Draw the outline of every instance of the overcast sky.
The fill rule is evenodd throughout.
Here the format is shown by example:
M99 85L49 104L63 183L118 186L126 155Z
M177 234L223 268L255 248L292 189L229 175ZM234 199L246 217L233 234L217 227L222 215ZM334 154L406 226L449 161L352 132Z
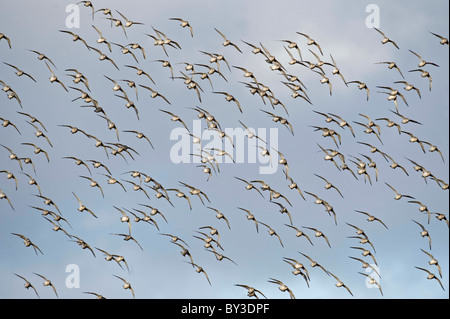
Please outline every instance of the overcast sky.
M92 20L91 9L80 5L80 28L68 28L66 7L70 1L11 1L0 12L0 31L10 38L12 48L0 39L0 61L16 66L35 78L17 77L14 69L1 62L0 79L12 88L20 98L23 108L4 91L0 96L0 117L15 123L21 134L11 126L0 128L0 142L21 157L31 157L37 170L23 163L23 171L5 148L0 148L0 168L16 175L19 188L1 172L0 188L12 202L14 212L5 199L0 200L0 298L36 298L33 291L22 288L24 283L15 273L29 279L43 299L57 297L34 272L51 279L61 298L92 298L83 292L94 292L109 298L132 298L131 292L124 290L119 275L131 284L137 298L246 298L246 290L234 284L254 286L270 298L290 298L268 279L275 278L286 284L297 298L352 298L345 289L334 286L338 281L310 263L300 252L311 257L348 286L355 298L381 298L380 290L367 287L362 264L348 256L374 263L351 246L370 249L377 261L384 298L448 298L448 225L431 214L431 222L408 197L395 201L395 194L385 183L392 185L397 191L427 205L430 212L448 214L448 194L430 177L425 181L407 158L412 159L448 184L449 141L448 50L432 32L448 37L448 2L423 7L422 1L395 2L327 1L320 7L311 2L287 1L198 1L167 1L151 4L147 1L94 1L95 9L111 8L113 16L123 21L116 9L132 21L144 23L126 28L127 37L98 11ZM260 136L271 146L276 145L289 162L289 176L298 184L306 200L290 187L280 164L274 174L259 174L265 163L249 160L262 151L246 140L244 163L221 163L210 179L195 162L177 164L171 154L181 140L176 134L183 126L158 109L168 110L181 117L193 134L197 119L196 105L208 111L216 118L223 130L242 128L240 121L266 135ZM200 103L194 90L188 90L182 79L171 79L170 70L155 60L170 60L175 76L181 76L186 62L218 66L199 50L224 55L230 66L240 66L252 71L258 81L269 87L290 113L249 92L244 72L220 62L220 69L226 80L217 74L211 75L212 86L198 75L193 78L202 88ZM93 140L60 125L75 126L105 142L117 143L116 133L82 100L71 101L80 95L68 86L85 89L82 84L75 84L66 69L79 69L89 80L90 93L119 129L120 142L138 151L124 157L107 154ZM173 206L145 185L149 198L125 181L126 194L119 185L107 185L106 171L87 162L91 171L63 157L71 156L104 163L116 179L137 182L127 171L139 171L149 175L166 188L178 188L191 198L192 208L174 192L168 192ZM370 97L354 83L345 84L329 65L322 66L332 85L332 96L318 74L299 64L289 65L290 58L280 40L297 41L304 61L317 62L312 51L331 64L331 53L346 80L368 83ZM440 148L445 161L425 143L425 154L418 143L409 143L410 136L374 119L387 117L400 124L402 119L391 112L396 107L377 86L395 87L403 94L409 106L398 96L399 113L422 124L402 124L402 129ZM291 97L292 91L281 82L287 80L243 41L265 47L290 73L302 79L312 104ZM357 181L349 171L340 171L326 160L318 145L341 152L347 164L356 173L353 155L369 163L361 154L372 157L379 169L378 182L373 169L368 168L372 185L360 174ZM57 211L35 196L38 192L24 172L36 179L43 195L52 199L70 225L61 220L61 228L87 242L95 251L96 257L61 232L54 232L50 223L33 206ZM165 215L153 216L159 226L131 221L132 234L142 247L111 234L129 232L116 208L151 210L139 204L153 205ZM291 212L293 225L306 233L314 245L287 226L289 217L270 201L269 192L248 191L234 176L249 180L262 180L290 200L276 199ZM104 76L117 80L127 79L156 90L170 101L170 105L160 98L152 99L148 90L138 86L138 99L125 82L118 82L139 110L139 118L112 89L115 85ZM235 262L217 260L195 236L207 224L219 230L222 249L215 249ZM206 270L212 285L181 256L179 248L159 233L175 234L188 243L194 262ZM138 43L145 48L146 60L139 50L133 50L139 63L113 44L111 53L105 44L96 43L99 35L91 25L95 25L110 43ZM379 28L399 46L381 43L383 36L366 25L368 4L375 4L379 10ZM107 61L99 61L99 54L58 30L70 30L113 59L120 71ZM430 92L428 79L413 71L420 61L409 49L440 66L426 65L434 83ZM282 260L284 256L303 262L310 276L309 287L301 276L293 276L291 266ZM337 114L352 124L356 136L332 123L313 111ZM154 28L179 44L181 48L166 46L168 55L145 34L156 35ZM35 116L44 124L53 147L28 124L29 118L16 112L24 112ZM122 269L113 261L107 262L95 247L125 257L131 270ZM405 91L398 71L378 62L395 61L406 79L420 90L421 98L413 91ZM66 287L67 265L76 265L79 270L80 288ZM31 49L45 54L55 65L48 63L69 92L57 83L50 83L50 71ZM408 176L399 168L393 170L383 157L358 141L378 147L406 169ZM366 114L381 127L381 141L354 122L367 123ZM284 247L261 223L258 230L239 207L250 210L258 220L270 226L280 237ZM333 218L305 192L313 193L331 204L337 216L337 226ZM311 126L329 127L339 133L343 142L338 145ZM210 198L205 207L180 181L200 189ZM353 237L357 231L346 223L362 228L377 250ZM11 232L23 234L43 251L37 255ZM292 124L294 135L262 110L284 117ZM204 146L214 138L202 119L201 128ZM98 217L79 211L74 192ZM240 102L243 114L233 102L212 91L229 92ZM442 269L442 279L428 257L421 249L434 255ZM154 149L147 142L124 130L142 131L151 139ZM308 34L320 44L323 57L316 46L307 46L307 39L296 32ZM425 268L438 276L446 291L434 280L427 280L427 273L414 267ZM81 176L93 177L103 189L104 197ZM213 28L217 28L243 52L221 44L225 41ZM48 152L50 163L43 154L33 154L33 147L21 143L33 143ZM153 82L124 65L136 65L151 75ZM420 228L413 220L425 226L432 239L431 251L427 238L422 238ZM177 17L190 21L194 36L177 21L168 20ZM322 176L338 187L344 198L334 189L325 190L325 182L314 174ZM387 228L355 211L365 211L383 220ZM304 225L321 230L329 240L331 247ZM207 206L217 209L227 217L231 229ZM279 161L275 150L270 150L274 161ZM295 48L288 50L298 59ZM196 65L197 72L208 70Z

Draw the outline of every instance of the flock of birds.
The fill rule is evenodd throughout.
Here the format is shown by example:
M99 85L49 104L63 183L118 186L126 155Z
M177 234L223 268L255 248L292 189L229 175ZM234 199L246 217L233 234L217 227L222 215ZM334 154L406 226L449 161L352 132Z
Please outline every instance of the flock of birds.
M325 166L328 162L343 174L351 174L352 179L372 184L379 181L385 168L398 169L409 177L410 166L428 183L437 185L437 189L448 190L448 183L414 160L407 157L404 165L397 162L397 154L388 154L382 150L381 125L398 130L399 135L418 145L423 153L437 153L444 163L447 159L439 147L414 135L414 126L421 123L402 114L400 107L407 104L408 93L420 99L424 95L420 77L427 79L427 90L432 91L431 68L439 68L438 64L424 59L419 53L409 50L417 59L417 66L407 71L412 75L406 80L407 73L393 61L379 61L402 79L373 88L359 80L348 81L347 74L341 71L332 55L327 58L322 47L308 34L296 32L297 40L281 40L286 55L276 57L261 43L239 42L232 40L218 29L213 28L226 54L200 51L204 59L201 63L170 60L171 50L182 50L182 41L174 41L164 32L151 27L152 33L145 33L166 58L152 61L167 69L167 77L174 82L181 80L189 91L193 90L200 106L186 106L226 143L233 144L233 139L226 134L218 120L202 102L203 95L208 94L202 80L206 80L212 94L221 95L240 114L248 111L231 92L216 90L217 82L227 83L230 72L242 72L243 81L238 81L257 98L255 102L271 107L270 111L261 109L274 123L281 124L294 136L294 119L289 119L288 102L280 99L270 87L258 80L258 76L244 66L231 64L226 55L242 55L252 53L278 77L292 99L300 98L305 106L311 107L319 124L311 126L311 135L318 131L332 144L317 143L317 151L322 153ZM109 166L110 155L119 156L128 164L140 157L136 147L121 143L122 133L133 134L156 152L155 140L158 136L151 136L137 129L120 130L96 95L92 93L88 76L70 65L64 76L49 52L29 50L39 61L57 90L65 90L68 96L76 96L70 102L85 102L80 107L92 109L92 116L104 119L104 128L96 126L96 132L113 132L112 141L106 141L91 132L94 128L79 128L70 123L60 123L58 133L49 134L44 120L35 116L36 110L21 101L21 87L12 87L8 84L15 73L23 81L33 81L37 86L42 80L22 69L20 63L5 62L0 81L2 90L13 105L3 105L1 117L1 165L6 167L7 157L17 165L15 170L0 168L0 188L10 180L17 192L27 184L33 187L34 196L42 200L44 205L29 205L31 210L40 212L53 230L91 253L93 258L103 255L107 261L114 261L120 268L129 270L127 259L119 253L113 253L87 242L76 235L75 229L69 229L71 217L64 215L57 205L58 200L48 196L45 188L40 186L38 156L43 156L49 164L52 159L52 139L69 134L80 136L79 143L104 150L104 159L81 159L75 152L64 157L66 165L83 181L103 199L110 184L122 188L124 199L130 191L140 192L145 203L135 207L111 207L125 227L123 232L110 234L117 236L144 251L144 247L132 233L136 223L148 223L178 249L184 261L212 285L209 275L213 268L212 264L206 269L199 265L192 248L201 244L218 261L226 260L237 265L232 256L226 256L219 232L222 227L232 232L232 222L211 202L214 189L200 190L193 182L179 181L179 185L167 185L148 173L134 170L114 171ZM145 95L159 101L161 109L153 111L165 113L170 120L183 126L194 144L199 145L200 153L191 155L201 158L201 171L210 179L220 174L218 157L228 157L234 162L233 155L223 149L202 147L202 139L189 130L186 119L179 117L168 93L173 89L161 88L161 94L151 73L144 70L149 54L144 44L135 43L128 39L143 23L131 20L119 11L106 8L96 9L90 0L78 3L91 11L92 27L98 35L98 39L84 38L70 30L58 30L67 36L67 44L84 46L87 59L97 55L101 63L110 63L111 72L130 68L136 72L136 79L126 79L121 76L104 75L105 81L111 85L112 93L138 121L142 120L138 105ZM383 94L394 107L386 117L373 119L368 115L359 112L355 121L346 120L340 114L317 111L302 77L294 75L296 64L326 86L331 96L335 91L331 78L337 76L349 90L354 86L365 94L364 99L369 100L374 89ZM255 197L273 204L287 219L282 222L286 228L278 231L255 215L249 207L236 207L254 225L257 233L263 228L284 247L283 237L294 235L312 246L322 238L330 249L333 244L322 229L310 226L295 226L291 202L285 192L275 189L264 176L254 179L234 176L236 186L246 191L259 193ZM435 280L441 288L443 275L438 261L432 254L432 239L426 227L433 221L449 225L446 214L431 211L426 204L407 194L402 194L401 186L383 182L397 201L402 200L415 207L426 217L423 221L412 220L420 230L419 235L427 239L427 246L421 249L430 267L416 266L429 279ZM287 159L280 149L274 149L239 118L238 123L245 129L248 139L256 139L259 152L281 165L287 191L292 190L304 200L319 205L332 220L332 224L338 225L339 216L328 200L296 183ZM203 206L217 217L218 224L202 226L195 230L190 241L187 237L160 231L162 221L168 223L173 216L158 209L151 199L151 194L178 209L197 210ZM359 252L361 257L349 256L365 269L371 269L371 273L358 272L383 293L378 272L375 245L364 230L365 225L347 222L348 229L355 231L350 237L358 243L350 247L355 253ZM328 276L334 277L336 287L344 287L352 297L354 292L340 278L308 255L300 251L298 257L284 257L282 261L290 266L295 276L301 275L307 287L313 284L313 268L319 268ZM27 141L22 143L30 151L18 156L6 136L21 133L24 126L34 127L34 136L26 136ZM364 134L375 136L372 143L357 141L367 151L350 155L341 153L338 149L350 139ZM102 218L88 207L83 200L84 195L73 191L73 200L78 206L77 210L88 218ZM321 174L314 173L313 179L323 182L324 188L344 199L342 188ZM119 28L124 37L124 43L109 42L102 32L106 27ZM188 31L182 37L195 38L195 26L182 18L169 18ZM38 255L44 253L26 233L12 232ZM382 44L390 50L400 50L397 43L376 27ZM247 290L247 297L266 297L262 291L248 283L234 283ZM388 226L381 218L361 209L355 211L388 231ZM16 49L13 37L0 33L0 50ZM12 123L6 116L15 102L23 119L20 123ZM276 277L267 280L294 299L294 291ZM58 290L51 280L51 274L33 273L58 296ZM15 273L39 298L39 294L30 275ZM7 193L0 189L0 203L5 202L13 213L16 204ZM135 298L135 292L125 276L114 275ZM130 56L132 63L123 65L117 62L119 53ZM432 32L442 46L449 45L448 39ZM98 20L100 15L110 21L110 25L99 26ZM104 298L100 292L86 291L85 293ZM176 202L175 197L186 201L186 206ZM118 178L119 174L126 174L128 178ZM184 69L178 70L175 65L183 65ZM403 85L404 92L396 86Z

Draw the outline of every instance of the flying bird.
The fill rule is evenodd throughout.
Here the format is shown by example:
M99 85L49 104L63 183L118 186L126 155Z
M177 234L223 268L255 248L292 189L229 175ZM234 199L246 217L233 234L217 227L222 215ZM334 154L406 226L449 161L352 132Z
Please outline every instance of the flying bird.
M186 187L190 189L189 191L191 195L193 195L198 196L203 205L205 205L204 201L203 200L201 195L203 195L208 202L210 202L210 201L207 195L202 191L201 190L187 184L183 182L179 182L181 185Z
M300 274L304 278L306 282L308 287L309 287L309 283L310 279L308 271L304 265L295 259L286 257L283 257L283 261L287 263L293 267L295 269L291 272L296 276Z
M149 143L152 148L153 149L154 149L153 145L150 140L144 133L133 130L124 130L126 131L122 131L128 133L133 133L137 135L135 136L139 139L145 138L144 139Z
M360 274L366 277L367 277L368 281L366 282L370 285L375 285L379 290L382 296L383 296L383 294L381 286L379 283L372 275L360 272L357 272Z
M449 45L449 41L448 38L446 38L435 33L431 32L429 32L433 35L439 38L440 40L440 44L443 45L447 45L447 46Z
M420 233L422 237L427 237L429 242L429 248L431 251L431 245L432 241L431 237L429 233L422 224L414 220L411 220L415 223L420 227L422 231Z
M91 8L92 14L91 12L92 18L93 19L94 19L94 15L95 11L94 6L92 2L93 1L81 1L77 3L76 4L76 5L80 4L84 4L82 5L87 8Z
M342 198L344 198L344 197L339 189L328 181L328 180L321 176L316 174L314 174L314 175L323 180L326 182L326 185L324 186L326 190L333 188L337 191Z
M50 159L48 153L44 150L32 143L22 143L22 145L26 145L34 147L34 153L37 154L43 153L46 157L49 163L50 161Z
M51 83L55 83L54 82L58 83L64 88L67 93L68 91L68 90L64 84L58 79L54 73L54 72L48 64L46 63L47 66L51 73L51 77L49 79Z
M132 56L136 62L136 63L140 63L139 62L135 54L129 49L128 49L126 45L122 45L117 43L112 42L110 43L121 48L121 53L125 55L126 54L128 54Z
M356 80L352 81L347 82L347 84L354 83L358 84L358 89L361 90L366 90L367 98L367 102L369 99L370 89L368 87L366 83Z
M0 41L4 39L6 42L7 40L8 45L11 50L12 46L11 48L11 42L10 38L5 35L4 33L0 33Z
M430 259L428 262L429 265L435 265L437 268L440 276L442 279L442 270L437 259L430 253L422 249L420 250L425 253Z
M330 272L328 273L335 278L337 280L336 287L342 287L346 288L346 290L351 294L349 295L353 296L353 294L349 288L336 276Z
M91 176L92 176L92 175L91 171L89 167L84 161L80 159L75 157L70 156L68 157L63 157L63 159L70 159L76 162L74 163L78 166L82 165L86 167Z
M429 82L429 89L431 92L432 88L432 80L433 82L431 75L429 71L419 68L420 69L415 69L408 71L411 72L420 72L422 78L428 78Z
M421 93L419 89L413 85L405 81L396 81L393 83L401 83L405 85L404 89L407 91L415 90L419 97L420 99L421 97Z
M308 35L304 33L298 32L296 32L296 33L305 37L308 39L307 45L310 46L312 45L316 46L319 50L322 56L323 56L323 53L321 48L319 44L313 39Z
M47 130L44 125L44 124L35 117L27 113L21 112L17 112L17 113L25 116L29 118L31 123L37 123L41 125L45 132L47 132Z
M83 212L86 211L90 213L93 217L98 218L91 210L84 205L77 195L73 192L72 193L75 197L77 200L79 204L79 208L77 209L79 212Z
M80 41L85 45L88 50L90 50L89 46L86 41L77 34L74 33L70 31L64 30L59 30L59 32L68 34L72 36L72 38L73 42Z
M296 237L306 237L308 241L309 241L312 246L314 246L311 240L307 234L306 234L302 231L296 227L292 225L286 224L284 225L295 230L296 232Z
M9 66L15 69L16 70L15 74L20 77L21 76L25 75L26 76L35 82L37 82L31 75L27 73L15 66L11 64L4 62L4 64Z
M90 185L91 187L95 187L99 188L99 189L101 192L103 199L104 197L104 193L102 187L97 183L99 182L97 182L90 177L84 176L79 176L82 178L89 180L91 182Z
M284 247L283 243L280 237L276 232L275 230L274 230L268 225L260 221L259 222L259 223L267 227L268 229L268 233L269 231L270 236L276 236L278 239L282 247Z
M359 258L354 257L350 256L348 257L351 258L351 259L359 261L362 265L363 270L364 269L366 269L367 272L369 269L376 273L378 277L381 277L377 269L378 267L375 266L370 264Z
M239 284L235 284L235 286L241 287L247 289L247 296L250 297L255 297L256 299L260 299L259 298L256 293L258 293L262 295L263 297L267 299L267 298L262 292L257 289L253 287L247 286L249 285Z
M21 238L22 239L23 239L24 244L27 248L28 247L32 246L35 252L37 256L39 251L43 256L43 253L39 247L33 243L30 239L25 236L21 234L16 233L12 233L12 234Z
M329 276L330 274L324 267L307 255L303 253L300 252L301 256L302 255L309 260L311 264L309 265L313 268L317 267L321 269Z
M182 28L188 27L190 31L191 37L193 37L193 29L189 22L185 20L184 20L181 18L171 18L168 20L178 21L182 23L180 24Z
M256 226L257 233L259 233L258 224L258 222L255 217L250 211L250 210L238 207L238 209L239 209L247 213L247 220L252 220L255 224L255 228Z
M332 55L330 53L331 61L332 59L332 64L334 67L333 71L332 69L332 74L335 75L339 75L346 86L348 86L347 82L341 72L339 68L338 68L336 63Z
M394 41L390 39L380 30L374 27L375 30L380 33L383 37L383 38L381 42L383 44L391 43L398 49L399 49L398 45Z
M143 25L144 23L133 21L126 18L122 13L117 10L115 11L127 22L123 25L127 28L131 27L133 25Z
M377 262L374 255L370 252L370 250L365 249L361 247L351 247L349 248L360 250L362 250L362 253L361 253L364 257L369 256L370 256L375 264L376 265L378 266Z
M225 35L216 28L214 28L216 32L220 34L224 40L225 41L221 44L225 47L230 45L234 47L235 49L241 53L242 53L241 49L235 44L228 39Z
M192 210L192 206L191 203L190 198L178 189L175 188L171 189L173 188L169 189L168 187L167 191L175 191L177 192L176 196L179 198L184 198L188 202L190 210Z
M0 120L2 123L2 127L5 127L12 126L21 136L22 134L16 125L9 120L5 119L1 117L0 116Z
M403 79L405 78L402 72L398 66L396 62L390 61L385 61L381 62L376 62L376 64L386 64L389 69L393 69L395 68L399 73Z
M320 237L324 238L330 248L331 248L330 242L329 241L327 237L323 232L315 228L311 227L303 226L303 228L309 229L315 231L315 237Z
M14 179L16 188L17 191L18 187L18 180L14 174L6 170L0 170L0 174L2 173L6 174L6 178L9 179Z
M39 299L40 297L35 287L24 277L15 273L16 276L24 280L25 282L24 287L27 289L32 288L36 294Z
M411 50L408 51L410 52L416 56L418 59L419 57L420 63L419 61L418 67L421 68L425 66L426 65L432 65L436 67L440 67L436 63L425 61L420 55L415 52Z
M290 299L295 299L295 295L293 294L292 290L281 281L277 279L271 278L270 279L268 282L272 283L277 284L280 291L285 292L287 291L289 293Z
M419 201L413 200L415 201L408 201L408 203L411 203L419 205L419 211L423 213L423 212L427 213L428 217L428 224L430 223L431 213L426 205Z
M427 269L415 266L415 268L419 269L420 270L424 271L428 273L427 279L430 280L434 279L438 281L442 289L445 290L443 285L442 283L436 275L432 273L428 270Z
M123 240L126 241L132 240L138 245L141 250L143 250L142 246L139 243L130 233L126 234L118 233L111 233L111 235L114 235L123 237Z
M198 273L203 273L205 276L209 284L211 285L210 279L209 278L205 270L201 267L195 263L191 262L186 262L189 264L190 264L196 268L195 271Z
M227 102L235 102L241 114L242 113L243 113L241 106L238 100L232 95L226 92L219 92L213 91L212 93L225 95L225 98Z
M409 195L405 195L398 193L396 189L389 184L385 182L385 184L395 192L395 196L394 198L395 200L399 200L404 197L406 198L415 199L415 198Z
M111 62L116 69L119 70L119 68L115 62L114 60L113 60L101 51L99 49L92 47L88 47L91 49L95 51L99 54L99 60L102 61L106 60Z
M141 85L140 83L140 86L150 91L151 93L150 97L152 98L161 97L164 101L170 105L172 105L171 104L168 99L164 96L162 95L158 92L147 86Z
M123 288L126 290L130 290L132 294L133 298L135 298L135 294L134 290L129 282L128 282L123 278L119 276L115 275L114 276L119 279L123 282Z
M43 60L49 61L52 65L56 68L55 64L53 63L51 59L50 59L44 54L40 52L33 50L27 50L34 53L37 55L37 59L42 61Z
M97 43L100 44L104 43L108 48L110 52L112 52L111 43L107 41L107 40L103 35L102 33L96 26L92 25L92 26L96 31L98 33L99 37L97 40Z
M176 122L180 122L185 128L189 133L190 131L183 120L178 116L174 114L171 112L161 109L160 110L160 111L170 115L172 116L171 121Z
M384 222L380 219L366 212L358 210L355 211L357 212L364 215L368 216L368 217L367 221L371 222L376 221L383 225L387 230L388 228Z
M56 296L58 297L58 294L55 287L52 283L52 282L42 275L41 275L37 273L33 273L36 275L42 278L43 280L44 278L43 286L48 286L52 287L53 290Z
M257 191L261 196L262 197L264 198L264 196L259 189L255 187L252 183L246 180L235 176L234 178L243 182L248 185L245 186L246 190L251 190L253 189Z
M146 76L151 80L153 84L156 84L152 78L148 73L141 69L135 66L130 65L126 65L124 66L132 69L135 69L137 71L137 75L141 76L142 75Z

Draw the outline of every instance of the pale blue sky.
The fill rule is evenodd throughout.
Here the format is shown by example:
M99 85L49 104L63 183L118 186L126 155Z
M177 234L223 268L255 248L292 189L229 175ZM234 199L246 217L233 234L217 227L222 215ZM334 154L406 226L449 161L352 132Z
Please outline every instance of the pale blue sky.
M23 288L23 283L14 273L24 276L34 285L42 298L54 298L54 293L33 272L41 274L52 280L61 298L90 298L83 291L92 291L110 298L131 298L116 275L131 282L137 298L246 298L246 291L234 284L245 284L260 289L268 298L288 298L268 278L276 278L284 282L298 298L351 298L344 289L335 287L336 280L310 264L298 251L310 256L345 283L357 298L379 298L378 289L367 289L361 265L348 256L371 260L350 247L360 245L348 223L362 227L374 244L385 298L448 298L448 226L433 216L428 226L426 216L405 198L397 202L386 183L426 204L432 212L448 213L448 194L429 178L427 185L406 158L411 158L448 183L449 142L448 51L430 31L448 37L448 2L425 6L419 1L326 1L320 6L311 2L226 1L193 1L165 1L150 5L148 1L94 1L95 9L109 7L119 19L116 9L132 20L145 23L127 29L128 39L98 12L92 22L90 8L80 7L80 28L71 30L114 59L119 67L119 72L108 62L99 62L97 53L57 30L66 30L66 6L71 1L15 1L1 7L0 32L11 38L11 51L4 40L0 41L0 61L12 64L31 74L37 81L15 76L13 69L1 62L0 79L12 87L22 100L23 110L4 93L0 95L0 117L11 120L21 131L21 136L11 127L0 127L0 141L20 156L30 156L35 164L37 175L25 164L23 172L31 174L38 182L44 195L53 199L73 228L62 223L62 227L94 247L125 256L130 267L130 274L112 262L106 262L99 251L96 258L59 233L30 206L47 207L33 195L37 192L5 149L0 149L0 170L12 171L20 182L17 192L13 182L0 173L0 188L12 201L16 211L11 210L6 200L0 200L0 298L35 298L34 293ZM220 164L221 172L209 179L196 164L173 164L170 159L171 131L180 126L157 109L169 110L180 116L191 129L198 114L190 108L204 107L226 128L240 128L239 120L255 128L278 128L278 147L288 160L291 176L303 191L309 191L330 202L336 212L338 224L308 195L305 202L295 190L290 190L281 168L274 175L259 175L259 163ZM246 67L286 105L289 115L252 95L240 81L248 82L241 71L220 66L228 82L213 74L214 91L228 91L240 101L244 113L212 91L209 82L197 80L203 89L202 102L178 80L172 81L168 70L152 60L167 59L172 63L176 76L184 67L183 62L208 64L209 58L198 50L223 54L230 64ZM106 122L81 104L76 91L65 92L57 83L49 84L50 73L44 63L28 50L44 52L56 65L55 73L66 86L73 84L65 69L76 68L88 77L92 95L121 130L140 130L148 135L156 149L126 133L120 133L120 142L131 146L139 152L135 159L106 156L103 150L95 148L93 141L59 126L63 124L77 126L107 142L116 142L115 132L107 129ZM106 194L104 199L79 176L88 174L86 169L61 158L65 156L99 160L108 166L115 178L132 180L125 172L135 169L150 175L167 188L181 188L191 199L193 210L189 210L185 200L170 196L175 207L154 197L155 192L146 187L150 200L127 184L127 194L118 185L108 185L103 170L89 167ZM119 221L121 216L112 206L141 209L140 204L153 205L165 214L168 223L156 215L160 232L178 235L189 244L193 258L209 275L212 286L187 263L177 247L151 225L132 223L132 233L144 250L109 233L127 233L127 226ZM419 145L408 142L409 137L379 122L383 144L351 121L367 122L359 113L375 118L388 117L397 122L402 120L390 112L395 106L378 92L377 85L397 87L407 100L409 108L399 101L399 112L424 124L405 124L402 128L439 147L444 155L445 164L437 153L423 153ZM327 63L332 54L347 81L360 80L370 86L370 99L352 83L347 88L328 65L324 69L333 86L333 96L329 95L328 87L319 83L320 76L299 65L292 66L280 40L288 39L298 42L305 60L315 61L306 39L295 32L307 33L320 44ZM324 161L317 143L328 148L336 148L333 141L314 131L311 125L333 127L343 138L339 148L352 170L351 155L368 154L377 162L380 172L378 183L370 169L373 185L353 178L349 172L339 172L333 164ZM285 225L290 219L278 212L278 207L252 190L248 191L233 176L251 180L262 179L289 199L294 207L287 206L297 227L308 226L322 230L330 240L331 248L311 230L304 229L313 242L314 247ZM290 97L291 92L281 82L284 78L266 63L262 55L255 55L241 40L256 44L262 43L291 73L299 76L307 87L313 105ZM149 92L139 87L139 101L135 100L134 91L122 84L139 109L140 121L114 94L111 83L103 75L116 79L129 79L154 88L170 100L171 106L149 96ZM217 260L194 235L198 227L212 225L219 230L224 253L239 265ZM123 56L116 46L111 54L105 45L95 43L98 36L91 24L99 28L110 42L125 44L137 41L146 49L146 61L137 50L138 65L131 56ZM422 267L439 274L422 250L431 251L413 219L425 225L432 237L432 253L442 266L444 291L435 280L427 280L427 274L414 267ZM380 28L401 47L381 44L382 36L365 25L366 7L370 2L380 7ZM209 196L211 206L220 210L229 219L231 230L185 188L179 185L179 181L198 187ZM406 78L421 90L422 99L392 82L402 80L397 72L375 62L396 61ZM408 49L420 53L425 60L437 63L440 67L426 66L433 79L433 90L428 91L428 80L408 71L416 68L419 61ZM168 58L145 33L154 34L152 26L180 44L181 50L168 47ZM53 147L34 135L34 129L18 111L33 114L45 124ZM328 124L312 110L337 114L352 123L356 136L332 123ZM301 276L295 277L282 257L295 258L307 267L311 279L309 289ZM367 142L380 148L406 168L408 177L400 169L392 170L383 158L356 142ZM251 210L257 219L271 226L281 237L285 248L260 225L259 233L238 206ZM66 288L66 265L77 264L80 270L80 288ZM294 129L295 137L258 109L287 117ZM44 255L36 255L12 232L24 234L42 249ZM367 211L383 220L390 229L368 221L354 210ZM323 182L313 174L324 176L342 191L344 200L333 190L325 191ZM194 38L175 21L169 21L173 16L189 20L194 30ZM78 204L72 191L100 218L77 212ZM156 84L127 68L126 64L136 65L150 73ZM213 28L219 29L244 52L222 46L223 39ZM34 143L49 152L50 164L41 153L37 155L24 142Z

